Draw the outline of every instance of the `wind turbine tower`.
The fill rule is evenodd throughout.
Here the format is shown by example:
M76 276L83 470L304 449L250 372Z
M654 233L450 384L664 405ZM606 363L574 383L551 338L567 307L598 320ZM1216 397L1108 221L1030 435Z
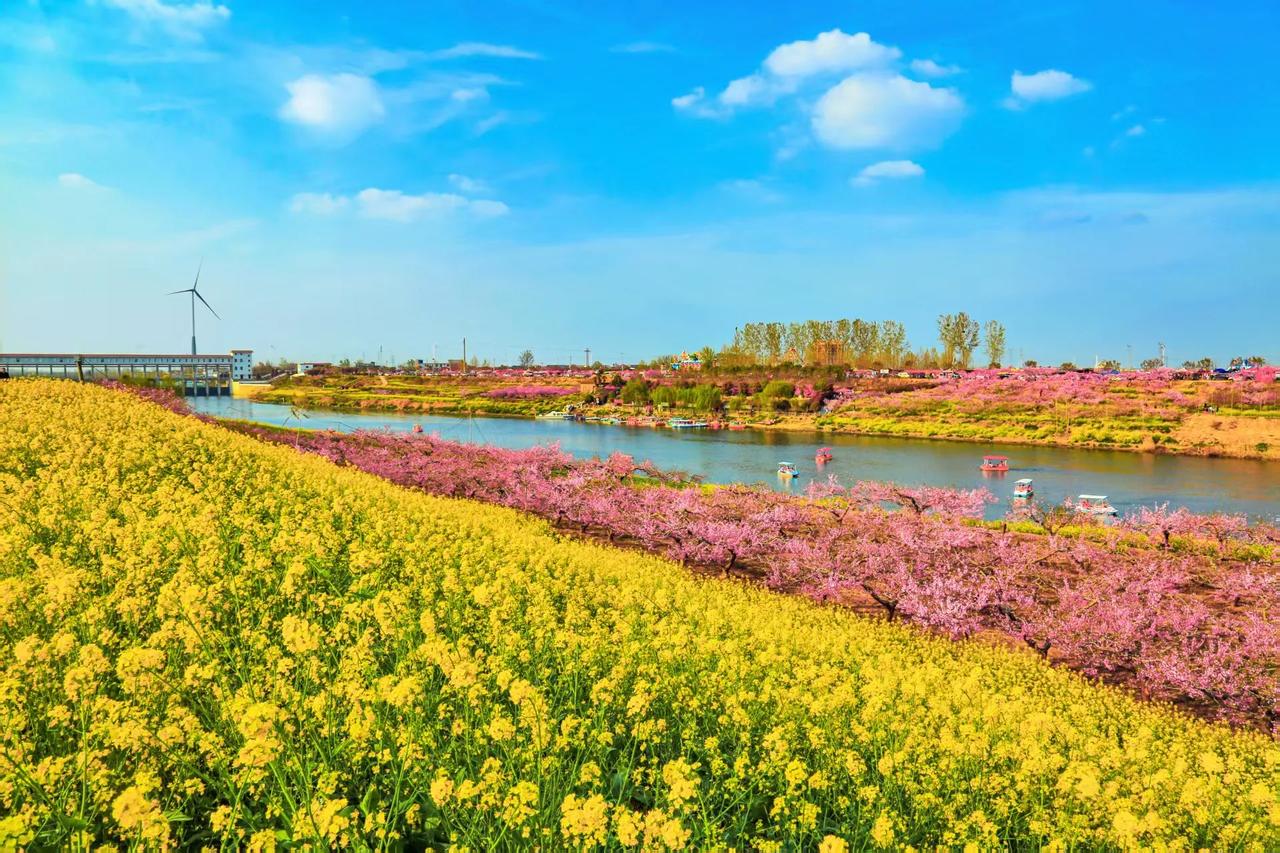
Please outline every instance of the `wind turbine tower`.
M190 293L192 330L191 341L191 355L197 355L196 327L195 320L195 302L197 298L220 321L220 317L198 291L198 281L202 265L202 260L198 266L197 273L192 288L171 292L167 295L174 295L184 293Z

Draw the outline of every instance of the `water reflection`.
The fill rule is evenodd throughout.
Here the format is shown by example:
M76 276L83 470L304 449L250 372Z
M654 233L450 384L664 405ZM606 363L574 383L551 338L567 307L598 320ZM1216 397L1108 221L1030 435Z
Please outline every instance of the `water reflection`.
M229 398L195 398L193 407L211 414L272 424L347 431L359 428L410 431L415 423L448 439L517 448L559 442L563 449L579 457L605 456L617 450L662 467L697 474L712 482L746 482L799 492L810 482L836 475L844 482L867 479L963 488L988 487L1001 501L988 512L997 518L1009 508L1015 479L1032 476L1039 501L1056 503L1082 493L1105 494L1121 512L1139 505L1166 502L1201 512L1225 510L1273 519L1280 511L1280 463L1251 460L1215 459L1029 446L990 447L983 444L912 439L783 432L673 430L551 420L456 417L312 411L291 414L290 407ZM978 470L984 454L993 450L1010 457L1010 472L992 476ZM793 480L776 476L780 461L795 462L799 476ZM817 449L830 446L834 458L819 467L814 460Z

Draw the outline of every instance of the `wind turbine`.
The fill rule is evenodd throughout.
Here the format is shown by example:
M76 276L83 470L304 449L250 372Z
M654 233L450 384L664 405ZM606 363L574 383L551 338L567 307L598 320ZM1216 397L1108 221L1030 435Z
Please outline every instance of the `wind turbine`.
M195 328L195 300L199 299L214 316L220 320L220 317L198 291L198 282L202 263L201 259L192 288L185 289L171 292L167 295L174 295L183 293L187 293L191 294L191 316L192 326L191 349L192 356L197 354L197 348Z

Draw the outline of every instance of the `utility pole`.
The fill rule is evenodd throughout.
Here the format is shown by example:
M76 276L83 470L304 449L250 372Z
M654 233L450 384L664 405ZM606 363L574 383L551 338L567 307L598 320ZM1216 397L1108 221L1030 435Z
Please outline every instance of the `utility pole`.
M591 363L590 358L590 347L584 349L584 367L589 369Z
M1158 344L1160 361L1162 367L1167 367L1167 352L1165 342L1159 342Z
M462 343L462 372L465 374L467 370L466 338L463 336Z
M1127 366L1130 370L1134 367L1133 358L1133 349L1132 344L1127 344L1128 356Z

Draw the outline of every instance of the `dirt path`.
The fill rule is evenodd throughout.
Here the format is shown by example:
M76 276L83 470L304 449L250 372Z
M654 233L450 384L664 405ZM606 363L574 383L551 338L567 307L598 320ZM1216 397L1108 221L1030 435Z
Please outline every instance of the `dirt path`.
M1174 434L1180 445L1187 449L1200 447L1208 451L1226 456L1271 459L1280 459L1280 418L1227 416L1208 413L1198 413L1187 417Z

